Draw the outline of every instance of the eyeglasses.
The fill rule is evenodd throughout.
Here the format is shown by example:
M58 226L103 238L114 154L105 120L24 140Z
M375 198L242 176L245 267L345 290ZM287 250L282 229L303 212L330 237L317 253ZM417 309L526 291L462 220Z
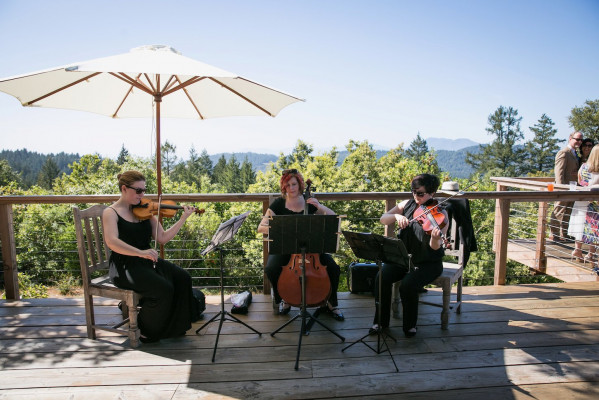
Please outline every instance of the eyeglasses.
M298 174L298 170L296 169L285 169L284 171L283 169L282 175L293 174Z
M146 192L146 188L136 188L128 185L124 185L128 188L134 190L137 195L138 193L138 195Z
M571 138L574 140L578 142L582 142L584 140L581 138Z
M584 144L583 147L591 147L595 146L591 143L586 143L588 144Z
M426 192L421 192L412 190L412 194L418 197L422 197L426 195L428 193Z

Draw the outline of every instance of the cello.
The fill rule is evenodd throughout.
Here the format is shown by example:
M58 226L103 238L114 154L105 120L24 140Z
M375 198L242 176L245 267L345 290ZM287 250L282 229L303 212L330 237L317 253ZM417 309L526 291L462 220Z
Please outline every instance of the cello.
M300 254L292 254L288 263L282 267L282 271L277 284L279 293L285 302L293 306L298 307L302 306L302 288L305 289L305 307L313 307L325 304L331 293L331 286L326 267L320 261L320 254L316 253L302 253ZM308 215L308 208L309 204L307 201L311 196L311 186L312 182L308 179L306 182L306 188L303 195L305 203L304 211L304 215ZM302 265L305 275L306 284L302 286Z

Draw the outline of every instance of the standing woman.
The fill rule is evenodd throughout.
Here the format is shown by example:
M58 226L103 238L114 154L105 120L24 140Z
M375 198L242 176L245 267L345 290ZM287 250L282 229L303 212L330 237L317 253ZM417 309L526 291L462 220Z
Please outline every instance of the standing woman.
M417 326L419 291L424 286L434 281L443 271L442 259L444 255L444 250L442 246L442 233L446 234L448 223L441 229L435 227L430 233L424 231L421 224L413 220L414 212L422 205L427 206L433 201L433 197L439 187L440 181L437 176L429 174L422 174L415 177L411 182L411 189L413 198L402 202L383 214L380 219L381 224L387 225L397 222L401 231L399 237L404 243L411 258L409 270L404 269L399 265L384 263L379 273L382 273L381 299L379 299L379 275L375 279L375 302L376 306L374 324L370 330L370 334L375 334L379 328L388 329L390 320L390 309L393 283L402 280L399 288L403 312L403 330L406 337L413 337L417 332ZM379 313L378 309L380 303L382 320L378 320ZM448 216L444 210L439 209L444 215L447 222Z
M303 176L295 169L288 169L283 171L280 181L280 189L282 196L273 201L262 219L257 229L258 233L269 234L269 217L276 215L295 215L304 214L306 203L308 204L308 214L335 215L333 211L320 203L316 198L312 197L305 200L303 194L305 186ZM277 284L282 271L282 267L288 264L291 255L270 254L265 267L265 272L272 286L276 304L279 304L279 314L284 315L289 313L291 306L283 301L278 291ZM326 266L331 286L331 294L326 305L322 310L328 312L335 320L344 321L344 316L338 308L337 291L339 282L340 268L329 254L320 254L320 262Z
M571 259L581 262L585 262L587 259L583 258L582 245L582 241L583 229L589 203L588 201L576 201L573 206L568 227L568 235L573 237L575 240L575 247L572 253ZM588 186L592 174L589 171L589 167L587 163L592 149L594 147L594 143L593 139L587 138L582 141L581 148L581 165L578 172L578 184L583 187Z
M140 221L131 210L133 206L139 204L146 190L145 176L136 171L127 171L118 175L118 184L121 195L120 199L103 211L104 236L106 243L112 251L110 259L110 275L116 287L133 290L141 295L140 303L141 307L138 318L142 343L155 342L163 338L182 336L191 326L196 301L193 295L191 278L188 272L170 262L158 257L157 251L151 248L150 242L153 237L160 244L166 243L176 235L188 217L194 212L195 208L185 206L181 217L172 227L165 231L156 216Z
M588 205L583 228L582 241L585 243L589 244L589 250L584 259L585 262L590 262L592 266L597 266L597 260L595 252L597 244L599 246L599 203L592 201ZM599 187L599 145L593 147L587 163L590 178L588 184L589 187Z

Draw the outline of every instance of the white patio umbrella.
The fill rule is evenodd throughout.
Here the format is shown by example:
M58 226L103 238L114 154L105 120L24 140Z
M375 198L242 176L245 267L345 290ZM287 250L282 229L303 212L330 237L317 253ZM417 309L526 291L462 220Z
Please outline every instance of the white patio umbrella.
M71 64L42 71L0 79L0 90L17 98L23 106L59 108L93 112L115 118L140 117L156 117L157 194L161 194L160 117L193 118L200 119L231 116L275 116L287 105L303 100L221 69L183 56L173 48L161 45L151 45L134 48L128 53Z

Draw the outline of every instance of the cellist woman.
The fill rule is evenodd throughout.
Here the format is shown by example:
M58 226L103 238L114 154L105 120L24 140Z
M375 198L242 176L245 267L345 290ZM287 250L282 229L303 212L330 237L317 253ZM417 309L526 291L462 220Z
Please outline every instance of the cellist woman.
M374 324L370 330L372 334L376 333L378 328L387 329L390 321L390 308L393 283L401 280L400 293L402 308L403 330L406 337L413 337L417 332L418 302L419 290L436 279L443 271L442 259L444 255L443 238L448 228L448 224L430 226L427 232L423 226L422 221L414 218L416 213L434 202L434 196L441 182L437 176L430 174L420 174L411 180L411 190L413 198L402 202L383 214L380 219L381 224L387 225L397 222L401 230L399 236L406 246L407 250L411 256L409 271L395 264L383 263L381 270L382 275L381 298L379 302L379 278L378 273L375 282L375 302L381 306L381 321L378 320L378 307L375 312ZM448 217L446 212L438 206L430 209L447 221Z
M281 195L271 203L260 223L257 230L259 233L268 234L269 230L269 217L277 215L296 215L303 214L307 203L308 207L308 214L336 215L331 209L323 205L314 197L304 199L303 192L305 188L305 183L302 175L295 169L285 169L280 179L280 187ZM291 255L281 255L269 254L265 268L265 272L272 286L275 299L275 303L279 305L279 314L284 315L289 313L291 306L282 299L278 291L277 284L283 268L289 262ZM321 310L327 312L336 320L343 321L344 317L342 312L338 309L337 292L339 282L340 268L329 254L320 254L320 262L326 266L331 286L331 294L326 305Z
M146 179L139 171L125 171L117 176L120 195L120 199L104 210L102 217L104 229L104 238L108 246L112 251L110 258L110 275L115 286L133 290L141 295L141 308L138 317L142 343L155 342L163 338L182 336L191 326L196 304L192 289L192 281L189 273L175 264L159 258L156 250L151 248L150 244L152 237L159 243L164 244L175 236L188 218L195 211L194 207L184 206L180 219L165 231L156 216L141 221L133 212L133 207L141 202L146 190Z

